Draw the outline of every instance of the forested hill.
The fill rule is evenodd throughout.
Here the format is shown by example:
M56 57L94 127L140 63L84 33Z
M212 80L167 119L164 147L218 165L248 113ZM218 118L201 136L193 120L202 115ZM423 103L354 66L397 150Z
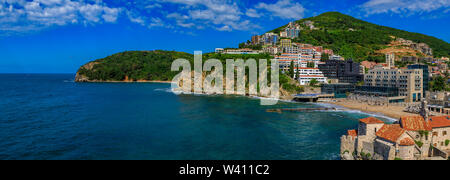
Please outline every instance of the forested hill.
M170 71L171 65L174 59L183 58L192 61L194 56L188 53L169 51L162 51L158 50L156 51L130 51L119 53L87 63L78 70L76 78L77 82L84 81L88 82L91 81L140 81L169 81L178 73Z
M130 51L119 53L100 59L88 63L79 68L75 81L82 82L126 81L171 81L175 75L180 72L171 71L171 66L173 61L180 58L188 60L191 62L191 67L193 67L193 63L194 55L188 53L172 51L154 50L156 51ZM225 65L226 59L272 59L273 57L267 54L249 55L231 55L223 54L207 53L202 56L203 61L210 59L217 59L223 62L224 67Z
M332 49L338 54L348 58L353 58L359 61L364 60L374 60L384 59L384 55L375 52L378 50L384 49L393 40L392 36L409 40L418 43L427 43L433 50L433 55L436 57L450 57L450 44L437 38L418 33L414 33L378 25L357 19L347 15L342 14L338 12L328 12L315 17L307 18L296 21L302 28L299 38L294 39L295 42L312 44ZM281 31L286 26L284 26L271 31L277 33ZM308 27L305 22L309 22L313 22L314 28Z

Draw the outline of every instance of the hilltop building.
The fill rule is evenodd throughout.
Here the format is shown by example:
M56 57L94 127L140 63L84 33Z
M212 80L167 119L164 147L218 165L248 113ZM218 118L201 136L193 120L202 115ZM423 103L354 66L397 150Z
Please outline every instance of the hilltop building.
M260 44L267 45L275 45L277 44L279 40L279 36L274 33L267 33L263 35L260 40Z
M220 54L224 53L224 48L215 48L215 53Z
M389 69L394 68L395 66L395 54L393 53L389 53L391 54L386 54L386 63Z
M293 46L291 39L281 39L280 42L280 44L282 48L289 47Z
M277 54L282 52L282 49L281 49L276 46L265 46L264 48L263 46L263 51L264 53L268 53L272 55L277 55Z
M300 32L300 28L298 24L297 26L294 22L290 22L288 26L284 29L284 33L280 34L281 35L285 35L285 37L290 38L296 38L298 37Z
M255 35L254 37L253 35L251 40L253 45L257 45L260 44L260 36L259 35Z
M263 52L261 51L259 51L246 48L242 49L228 49L224 50L223 48L216 48L216 53L229 54L259 54Z

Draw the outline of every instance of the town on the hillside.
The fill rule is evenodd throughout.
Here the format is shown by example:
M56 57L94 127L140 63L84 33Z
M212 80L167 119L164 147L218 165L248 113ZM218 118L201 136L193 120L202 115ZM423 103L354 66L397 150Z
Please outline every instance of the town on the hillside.
M281 72L296 80L300 86L308 86L314 84L319 84L321 88L317 91L296 95L295 100L311 102L324 101L332 101L339 105L345 106L351 104L362 110L385 112L400 120L393 124L387 124L375 118L361 119L357 130L350 130L341 139L341 153L342 159L404 159L408 160L417 159L447 159L450 152L450 95L448 91L449 73L449 57L434 58L432 49L426 44L395 37L389 48L379 51L386 56L385 63L378 63L369 61L355 62L350 58L346 59L333 52L333 50L309 44L292 42L297 37L302 29L298 24L291 22L278 34L271 32L254 36L239 49L232 49L216 48L215 52L225 54L256 54L267 53L273 55L279 64ZM310 29L314 29L314 22L307 21L303 24Z

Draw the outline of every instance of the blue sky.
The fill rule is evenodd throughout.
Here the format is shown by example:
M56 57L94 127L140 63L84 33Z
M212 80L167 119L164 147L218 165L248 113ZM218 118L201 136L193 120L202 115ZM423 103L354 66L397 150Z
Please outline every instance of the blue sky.
M243 0L232 1L226 0L144 0L140 1L106 0L0 0L0 73L75 73L79 66L93 60L126 50L151 50L158 49L182 51L192 53L196 50L207 52L213 51L215 47L236 47L238 43L249 39L251 35L260 34L285 24L293 20L314 16L330 11L338 11L373 23L434 36L450 43L450 0L310 0L275 0L271 1Z

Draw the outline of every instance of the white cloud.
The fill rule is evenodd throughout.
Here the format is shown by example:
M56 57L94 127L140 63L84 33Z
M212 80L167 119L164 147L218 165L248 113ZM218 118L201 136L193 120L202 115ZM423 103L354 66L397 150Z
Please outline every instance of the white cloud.
M300 3L291 1L292 0L280 0L274 4L272 4L260 3L255 6L256 9L259 9L264 10L270 12L272 16L276 16L283 19L299 19L303 18L305 9Z
M62 26L70 24L76 24L81 23L86 25L106 22L111 23L116 22L121 10L120 8L115 8L109 7L100 1L92 1L88 2L84 1L68 0L35 0L31 1L19 0L0 0L0 33L10 34L12 32L23 32L40 30L55 26Z
M162 19L161 19L157 17L153 17L152 19L151 17L150 23L148 27L150 28L157 27L162 27L171 28L173 27L169 25L165 25Z
M224 26L219 28L216 30L223 31L231 31L232 29L227 25Z
M151 4L144 7L147 9L162 8L162 5L157 3L153 4Z
M258 13L255 9L248 9L246 12L246 14L248 17L257 18L261 17L262 15Z
M146 24L146 22L145 17L143 17L139 16L139 14L134 12L128 11L126 11L126 13L128 17L129 20L134 23L141 24L139 25L145 26Z
M431 12L442 8L446 8L450 7L450 0L369 0L369 1L359 6L366 12L367 15L385 13L407 13L412 14L416 13Z
M248 22L250 21L241 18L244 14L236 3L232 1L226 0L160 0L161 3L166 3L179 6L179 10L175 18L174 13L170 14L166 17L174 19L177 25L183 28L192 28L203 29L205 25L221 31L243 30L247 30L250 28L255 28L259 27Z

